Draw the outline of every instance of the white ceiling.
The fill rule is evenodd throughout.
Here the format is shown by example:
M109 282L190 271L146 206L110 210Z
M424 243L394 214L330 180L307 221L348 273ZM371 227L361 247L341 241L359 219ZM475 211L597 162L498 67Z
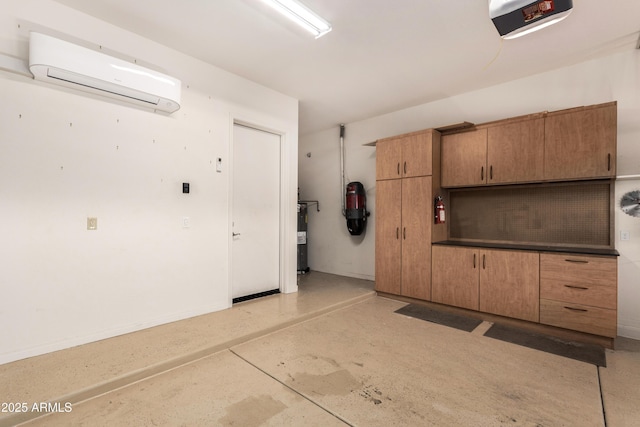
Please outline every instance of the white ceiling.
M300 134L314 132L381 114L449 97L461 93L580 62L619 51L635 49L640 29L640 0L574 0L574 10L565 21L534 34L517 39L502 41L488 17L488 0L302 0L306 5L332 23L333 31L317 40L256 0L56 0L62 3L300 100Z

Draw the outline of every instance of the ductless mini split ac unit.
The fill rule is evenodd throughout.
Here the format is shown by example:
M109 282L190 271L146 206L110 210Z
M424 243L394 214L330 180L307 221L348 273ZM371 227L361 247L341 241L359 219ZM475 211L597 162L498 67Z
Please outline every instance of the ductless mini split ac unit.
M175 78L123 60L40 33L30 32L29 68L35 79L113 98L161 111L171 113L180 109L181 91L181 81Z

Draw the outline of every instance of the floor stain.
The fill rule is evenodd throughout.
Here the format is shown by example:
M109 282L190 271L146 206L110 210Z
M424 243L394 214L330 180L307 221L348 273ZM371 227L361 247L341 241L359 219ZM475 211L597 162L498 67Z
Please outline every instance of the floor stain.
M382 404L384 399L383 394L378 388L370 385L366 385L359 393L360 396L372 402L376 405ZM390 401L390 398L386 397L386 400Z
M267 395L253 396L247 398L232 405L227 408L227 415L219 420L221 426L235 426L250 427L263 425L268 419L285 410L288 407L283 403Z
M297 373L293 375L287 383L293 387L304 393L324 396L327 395L346 395L361 387L361 385L348 370L343 369L324 375L317 375L306 373Z

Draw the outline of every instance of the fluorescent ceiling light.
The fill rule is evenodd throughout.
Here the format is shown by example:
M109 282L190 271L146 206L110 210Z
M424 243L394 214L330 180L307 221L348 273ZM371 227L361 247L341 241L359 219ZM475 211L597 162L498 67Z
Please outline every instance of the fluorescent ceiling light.
M319 16L302 4L294 0L262 0L266 3L282 14L284 15L313 34L317 38L318 38L332 30L331 24Z

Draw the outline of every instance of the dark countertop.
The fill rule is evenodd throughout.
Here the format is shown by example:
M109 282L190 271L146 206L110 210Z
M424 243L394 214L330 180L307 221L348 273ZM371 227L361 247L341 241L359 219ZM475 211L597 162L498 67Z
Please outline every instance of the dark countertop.
M433 245L456 246L474 247L492 249L502 249L545 252L568 253L589 255L612 256L619 256L618 250L607 248L598 248L574 247L552 246L544 245L524 244L492 243L473 241L458 241L446 240L448 241L433 242Z

